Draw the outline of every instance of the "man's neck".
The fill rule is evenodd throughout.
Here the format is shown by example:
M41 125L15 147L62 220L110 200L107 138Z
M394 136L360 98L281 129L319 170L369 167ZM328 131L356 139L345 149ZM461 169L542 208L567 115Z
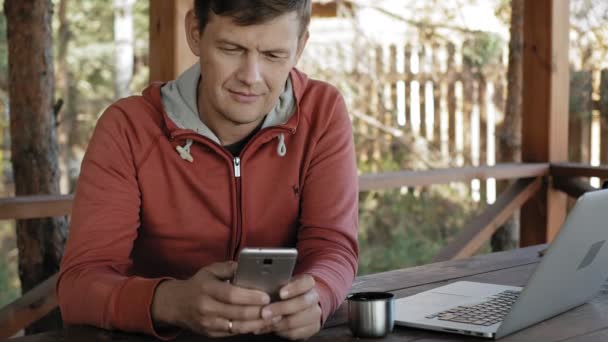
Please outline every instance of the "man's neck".
M225 120L217 120L220 122L214 122L214 120L206 120L203 114L199 114L201 119L218 138L221 145L230 145L238 142L246 138L262 124L264 117L254 122L246 124L238 124Z

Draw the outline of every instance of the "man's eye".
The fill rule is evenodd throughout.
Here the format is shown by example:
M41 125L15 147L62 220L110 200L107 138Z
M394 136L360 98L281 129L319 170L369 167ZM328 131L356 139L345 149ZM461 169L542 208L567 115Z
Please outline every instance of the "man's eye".
M238 48L220 48L222 51L230 53L237 53L242 49Z
M269 59L276 60L284 59L285 57L282 55L280 55L272 53L267 53L266 55Z

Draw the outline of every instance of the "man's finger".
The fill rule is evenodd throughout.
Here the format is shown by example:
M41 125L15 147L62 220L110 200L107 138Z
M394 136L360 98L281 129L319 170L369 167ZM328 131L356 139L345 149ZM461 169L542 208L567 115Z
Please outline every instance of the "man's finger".
M305 310L283 318L283 319L274 325L274 331L278 332L282 332L296 329L310 325L316 323L320 323L321 312L320 307L317 305Z
M273 303L264 307L262 311L262 318L267 319L278 316L287 316L304 310L314 305L318 305L319 298L317 293L314 289L302 295L285 301Z
M273 325L273 321L261 320L260 318L259 320L237 321L233 321L232 328L232 332L236 334L248 334L263 330Z
M256 320L261 319L261 312L262 306L236 305L228 304L211 299L210 298L200 309L200 313L203 315L212 315L226 318L232 320Z
M280 298L283 300L296 297L301 295L311 290L315 285L315 281L313 277L309 275L299 275L301 276L294 277L288 284L281 288L280 293Z
M242 305L265 305L271 302L269 295L261 291L242 288L225 282L217 281L209 281L202 285L205 292L217 300L224 303Z
M223 280L227 280L232 279L237 267L237 263L232 261L222 262L214 263L203 268L207 272L219 279Z

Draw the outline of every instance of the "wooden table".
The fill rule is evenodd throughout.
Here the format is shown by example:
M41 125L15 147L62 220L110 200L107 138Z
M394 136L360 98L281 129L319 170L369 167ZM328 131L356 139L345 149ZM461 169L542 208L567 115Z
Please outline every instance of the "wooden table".
M546 246L535 246L508 252L496 253L458 261L451 261L359 277L353 286L352 291L391 291L398 297L407 296L455 281L464 280L499 283L509 285L524 286L540 260L538 252ZM589 303L504 338L500 341L532 341L536 342L565 341L571 342L608 341L608 291L602 293ZM131 341L153 341L151 337L107 331L88 327L71 327L63 330L13 339L13 342ZM484 341L479 338L433 332L400 327L396 327L393 333L384 339L374 339L369 341ZM327 322L324 329L310 340L334 342L349 341L366 341L366 339L354 339L346 325L346 307L343 305ZM269 336L242 336L233 338L223 339L221 341L271 341L280 339ZM176 341L203 341L207 339L199 336L182 336Z

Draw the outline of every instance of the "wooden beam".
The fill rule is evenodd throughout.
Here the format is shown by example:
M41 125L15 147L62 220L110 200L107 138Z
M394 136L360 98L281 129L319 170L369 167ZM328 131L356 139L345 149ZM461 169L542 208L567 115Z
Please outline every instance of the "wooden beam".
M565 193L570 197L577 198L583 195L584 193L597 190L599 190L590 185L588 179L578 177L574 178L568 177L553 177L553 187Z
M472 256L485 242L489 240L494 232L512 216L514 212L518 209L538 192L542 184L542 178L532 178L518 179L503 192L498 198L495 203L486 208L483 213L475 218L465 226L452 242L451 242L434 258L433 262L454 259L460 259Z
M51 217L66 216L71 214L73 195L41 195L37 196L23 196L8 198L4 198L0 199L0 220L25 219L30 219Z
M58 305L55 293L55 287L57 282L58 274L55 274L39 285L35 287L24 295L0 310L0 339L5 339L11 337L21 330L27 327L46 315L57 307Z
M568 130L569 68L568 52L569 42L569 1L557 0L525 1L524 18L524 54L522 120L522 162L565 162L568 156ZM549 187L546 192L541 192L521 209L521 245L524 246L551 241L558 231L566 215L567 195Z
M322 3L314 2L312 5L312 17L319 18L333 18L337 17L338 11L338 5L336 1L330 1L332 2Z
M591 166L587 164L573 163L552 163L550 167L550 175L554 177L596 177L604 179L608 179L608 165L598 166Z
M359 185L360 191L378 190L385 189L393 189L401 187L408 187L425 186L439 184L446 184L452 182L467 182L476 179L512 179L544 176L548 174L549 170L549 164L538 163L524 164L515 164L502 164L494 166L437 169L422 171L408 171L363 175L359 176Z
M192 65L197 62L197 57L193 55L188 46L185 34L185 15L192 8L193 0L150 0L150 77L150 81L160 81L165 82L174 79L185 70Z

